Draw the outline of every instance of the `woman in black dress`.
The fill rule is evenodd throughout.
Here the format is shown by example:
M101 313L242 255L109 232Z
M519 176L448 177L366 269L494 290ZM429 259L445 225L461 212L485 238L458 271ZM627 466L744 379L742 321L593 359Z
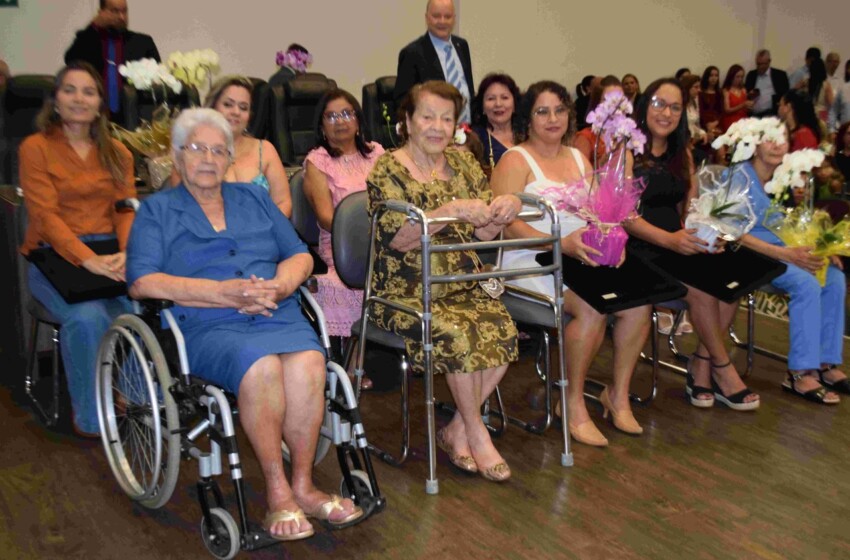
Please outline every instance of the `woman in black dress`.
M694 167L689 145L688 127L684 114L684 94L677 79L660 79L650 84L636 114L637 121L648 140L646 153L635 162L635 177L645 177L647 187L641 198L641 217L627 225L632 252L659 266L689 287L685 299L690 309L692 322L700 342L688 365L687 390L692 405L703 408L713 406L715 398L736 410L753 410L759 407L759 397L748 390L742 381L724 346L724 335L735 316L737 301L720 301L709 282L700 282L699 290L694 285L692 272L697 268L711 271L732 266L727 260L733 253L729 251L708 255L706 242L695 236L696 230L683 228L682 224L689 200L697 195L696 182L692 180Z

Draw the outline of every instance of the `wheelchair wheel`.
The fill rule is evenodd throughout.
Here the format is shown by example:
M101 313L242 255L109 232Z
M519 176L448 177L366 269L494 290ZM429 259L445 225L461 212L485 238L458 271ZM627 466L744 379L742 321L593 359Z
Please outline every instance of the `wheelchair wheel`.
M326 407L320 432L314 461L314 465L318 465L325 457L332 444L332 417L330 412ZM291 463L291 455L287 444L282 439L281 447L284 460L288 463Z
M356 469L351 471L351 475L354 488L349 488L344 477L340 485L340 495L344 498L349 498L357 502L357 496L374 496L374 494L368 475L365 471Z
M102 442L113 473L121 488L132 499L151 509L159 508L167 502L173 491L179 473L180 447L179 420L177 407L169 388L173 382L163 353L153 332L140 317L128 314L117 317L102 339L98 353L96 391Z
M202 538L207 549L214 557L225 560L231 559L240 551L240 532L237 524L231 515L224 509L216 507L210 509L211 518L207 520L202 518L201 525Z

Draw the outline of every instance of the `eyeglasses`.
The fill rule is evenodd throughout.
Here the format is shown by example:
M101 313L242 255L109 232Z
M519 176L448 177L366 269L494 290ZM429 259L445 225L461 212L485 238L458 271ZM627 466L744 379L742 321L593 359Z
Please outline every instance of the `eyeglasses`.
M565 105L560 105L555 107L553 112L549 107L539 107L533 111L533 116L542 119L548 119L554 111L554 116L558 119L562 118L566 118L570 110Z
M334 124L337 122L343 121L348 122L356 118L356 113L352 110L346 109L340 112L327 112L323 114L324 120L330 124Z
M219 145L211 146L195 143L191 143L183 146L180 148L188 155L198 158L204 158L207 153L211 153L214 159L228 159L231 155L226 146Z
M676 103L669 103L664 100L657 97L652 97L650 102L650 106L657 111L662 112L669 107L671 113L676 114L681 114L683 110L682 104Z

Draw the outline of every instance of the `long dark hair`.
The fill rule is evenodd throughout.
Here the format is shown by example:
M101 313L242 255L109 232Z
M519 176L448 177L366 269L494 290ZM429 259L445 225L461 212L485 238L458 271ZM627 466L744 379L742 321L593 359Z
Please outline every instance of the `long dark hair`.
M808 83L808 92L812 100L816 100L819 95L827 76L825 64L823 60L819 58L815 58L809 66L810 75Z
M718 75L718 84L714 86L716 92L719 88L719 77L720 73L718 67L711 65L704 70L702 75L701 82L701 90L706 91L709 87L709 82L710 76L712 71L717 71Z
M739 72L743 72L744 68L738 64L733 64L728 70L723 83L722 89L727 89L731 88L735 77Z
M844 137L847 131L850 126L850 120L842 124L838 129L835 141L835 153L837 154L843 152L847 146L845 142ZM850 182L850 177L845 178Z
M690 143L690 137L685 112L683 108L678 126L667 138L667 169L679 180L687 180L690 175L690 159L689 155ZM676 88L680 93L684 105L686 98L679 80L672 78L662 78L655 81L647 87L635 113L635 118L641 131L646 135L647 143L644 153L636 158L638 164L647 165L652 165L650 158L653 136L647 125L647 113L651 102L660 87L664 85L669 85Z
M368 144L363 137L362 128L364 122L364 116L360 105L354 96L345 90L337 88L326 91L319 101L316 107L314 130L314 139L315 145L324 147L329 154L334 158L342 156L342 152L330 145L324 133L323 126L323 116L328 104L337 99L343 98L351 105L354 110L357 119L358 129L355 135L355 144L358 151L364 158L373 151L373 147Z
M557 96L562 103L568 108L569 113L567 130L562 140L565 145L571 140L576 128L576 119L574 105L566 88L562 85L554 81L548 80L543 80L530 85L524 94L520 106L520 123L522 135L524 140L528 138L528 131L533 117L532 112L537 99L543 92L550 92Z
M490 73L483 78L478 87L477 93L472 102L471 108L472 124L486 128L490 128L489 122L483 112L484 96L487 90L494 84L501 84L509 90L513 98L514 104L514 109L511 119L511 124L514 134L514 141L516 139L519 128L518 110L521 99L521 93L516 83L509 75L502 73Z
M88 63L80 61L72 61L58 72L55 78L53 90L44 105L36 120L37 128L46 133L61 130L62 122L56 106L56 96L67 74L72 71L82 71L88 73L95 83L100 101L99 112L90 128L90 136L98 151L100 165L109 172L116 184L123 185L125 181L126 166L119 150L111 136L103 84L99 73Z
M794 114L795 128L792 132L801 126L805 126L812 130L819 144L822 138L820 126L820 123L815 113L812 99L804 92L792 89L787 91L782 97L785 102L791 105Z

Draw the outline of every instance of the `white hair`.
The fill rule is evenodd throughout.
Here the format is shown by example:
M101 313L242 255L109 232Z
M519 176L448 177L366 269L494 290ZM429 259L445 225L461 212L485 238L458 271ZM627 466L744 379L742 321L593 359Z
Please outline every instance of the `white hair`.
M228 150L232 155L234 151L234 141L231 128L224 116L216 110L208 108L190 108L182 111L173 123L171 131L171 149L175 160L178 153L198 126L204 125L219 129L225 137Z

